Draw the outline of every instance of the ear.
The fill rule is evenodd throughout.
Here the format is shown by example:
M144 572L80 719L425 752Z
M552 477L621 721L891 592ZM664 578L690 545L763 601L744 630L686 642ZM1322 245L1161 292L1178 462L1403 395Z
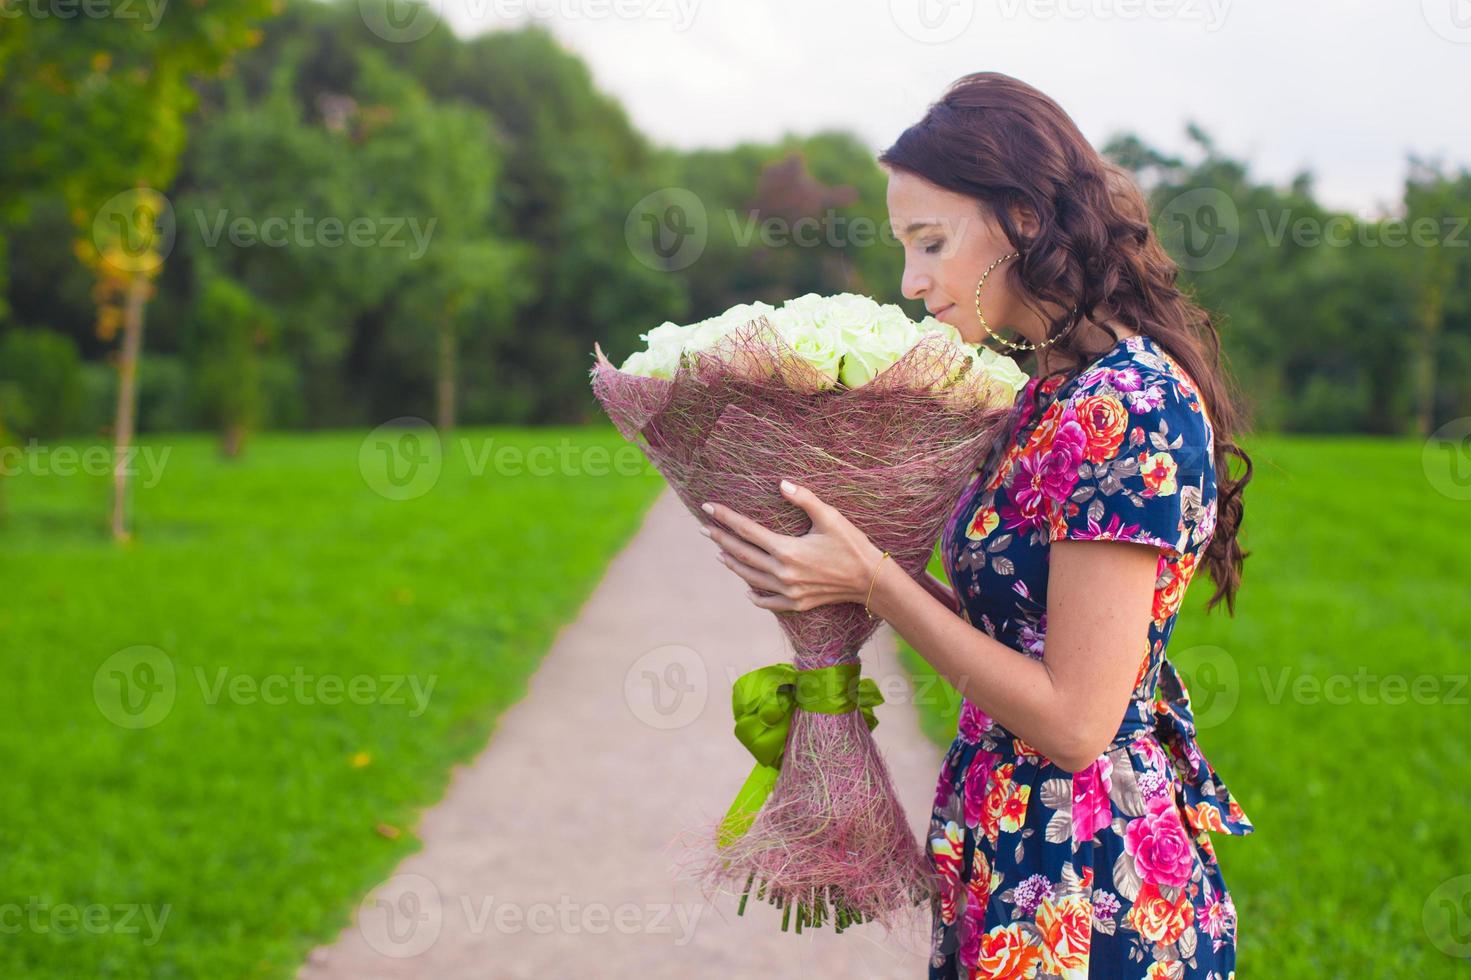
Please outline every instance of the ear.
M1008 210L1019 233L1023 238L1032 239L1040 232L1040 222L1031 206L1024 203L1013 204Z

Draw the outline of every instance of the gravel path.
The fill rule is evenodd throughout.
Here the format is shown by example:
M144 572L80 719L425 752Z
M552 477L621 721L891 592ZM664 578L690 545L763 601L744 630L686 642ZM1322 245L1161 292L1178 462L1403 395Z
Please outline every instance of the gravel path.
M707 903L695 883L678 877L685 833L696 834L722 815L752 765L750 756L731 734L730 683L747 670L789 658L789 650L772 614L749 603L740 580L715 560L716 546L698 533L696 521L667 487L577 617L559 633L523 700L504 713L489 745L473 763L456 769L444 800L425 812L416 832L425 843L368 897L334 944L315 949L298 975L303 980L565 978L807 977L912 978L925 976L929 911L916 910L913 927L888 935L875 923L833 931L781 932L780 911L752 897L743 917L735 913L738 896L720 895ZM864 675L876 679L885 695L876 734L919 840L925 832L942 753L919 731L907 674L897 660L892 632L884 626L864 650Z

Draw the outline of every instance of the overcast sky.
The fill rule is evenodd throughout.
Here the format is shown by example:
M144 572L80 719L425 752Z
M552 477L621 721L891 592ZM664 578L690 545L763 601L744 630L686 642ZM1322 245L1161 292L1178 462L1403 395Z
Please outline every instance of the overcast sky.
M495 29L536 16L591 65L598 87L620 99L639 128L657 142L682 148L715 147L832 127L851 128L877 152L914 121L951 80L974 70L996 70L1016 76L1058 100L1096 147L1126 128L1166 151L1184 152L1186 120L1197 119L1227 154L1247 160L1256 178L1283 184L1301 169L1312 169L1320 197L1327 205L1368 215L1399 198L1409 152L1471 167L1471 0L432 0L462 35Z

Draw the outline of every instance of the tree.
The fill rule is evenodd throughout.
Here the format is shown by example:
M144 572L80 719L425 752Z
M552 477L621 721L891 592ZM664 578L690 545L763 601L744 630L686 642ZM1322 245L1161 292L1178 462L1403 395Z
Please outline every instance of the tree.
M97 276L98 332L106 339L121 333L117 362L119 380L114 429L115 454L111 527L115 539L128 539L125 514L128 451L133 437L137 371L146 304L172 243L172 212L161 190L172 184L185 138L185 117L195 103L192 79L221 70L234 52L259 40L254 23L276 11L276 0L219 0L147 26L133 17L137 4L106 4L107 17L32 18L26 9L7 21L10 43L0 46L0 115L7 119L7 139L0 143L0 183L16 196L7 211L20 211L28 195L59 192L68 204L77 233L74 253Z

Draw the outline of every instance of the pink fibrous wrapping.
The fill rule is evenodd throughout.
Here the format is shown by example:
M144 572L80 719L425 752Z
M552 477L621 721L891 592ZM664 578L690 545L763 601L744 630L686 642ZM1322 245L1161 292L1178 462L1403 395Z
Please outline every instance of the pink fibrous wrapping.
M969 369L970 357L939 335L930 335L867 383L852 389L834 382L795 354L762 317L732 331L706 350L686 353L670 380L620 372L595 344L592 390L621 434L639 446L698 520L702 502L721 503L777 533L800 536L812 527L807 513L780 495L779 480L795 481L838 510L913 578L924 573L944 523L1010 415L1014 392L1008 384ZM798 927L873 921L888 924L936 895L933 873L906 821L884 761L859 711L833 715L796 709L776 785L751 827L732 845L717 847L718 826L704 835L698 879L709 885L735 884L790 913L796 907ZM815 668L854 660L880 623L857 602L775 614L793 646L796 668Z

